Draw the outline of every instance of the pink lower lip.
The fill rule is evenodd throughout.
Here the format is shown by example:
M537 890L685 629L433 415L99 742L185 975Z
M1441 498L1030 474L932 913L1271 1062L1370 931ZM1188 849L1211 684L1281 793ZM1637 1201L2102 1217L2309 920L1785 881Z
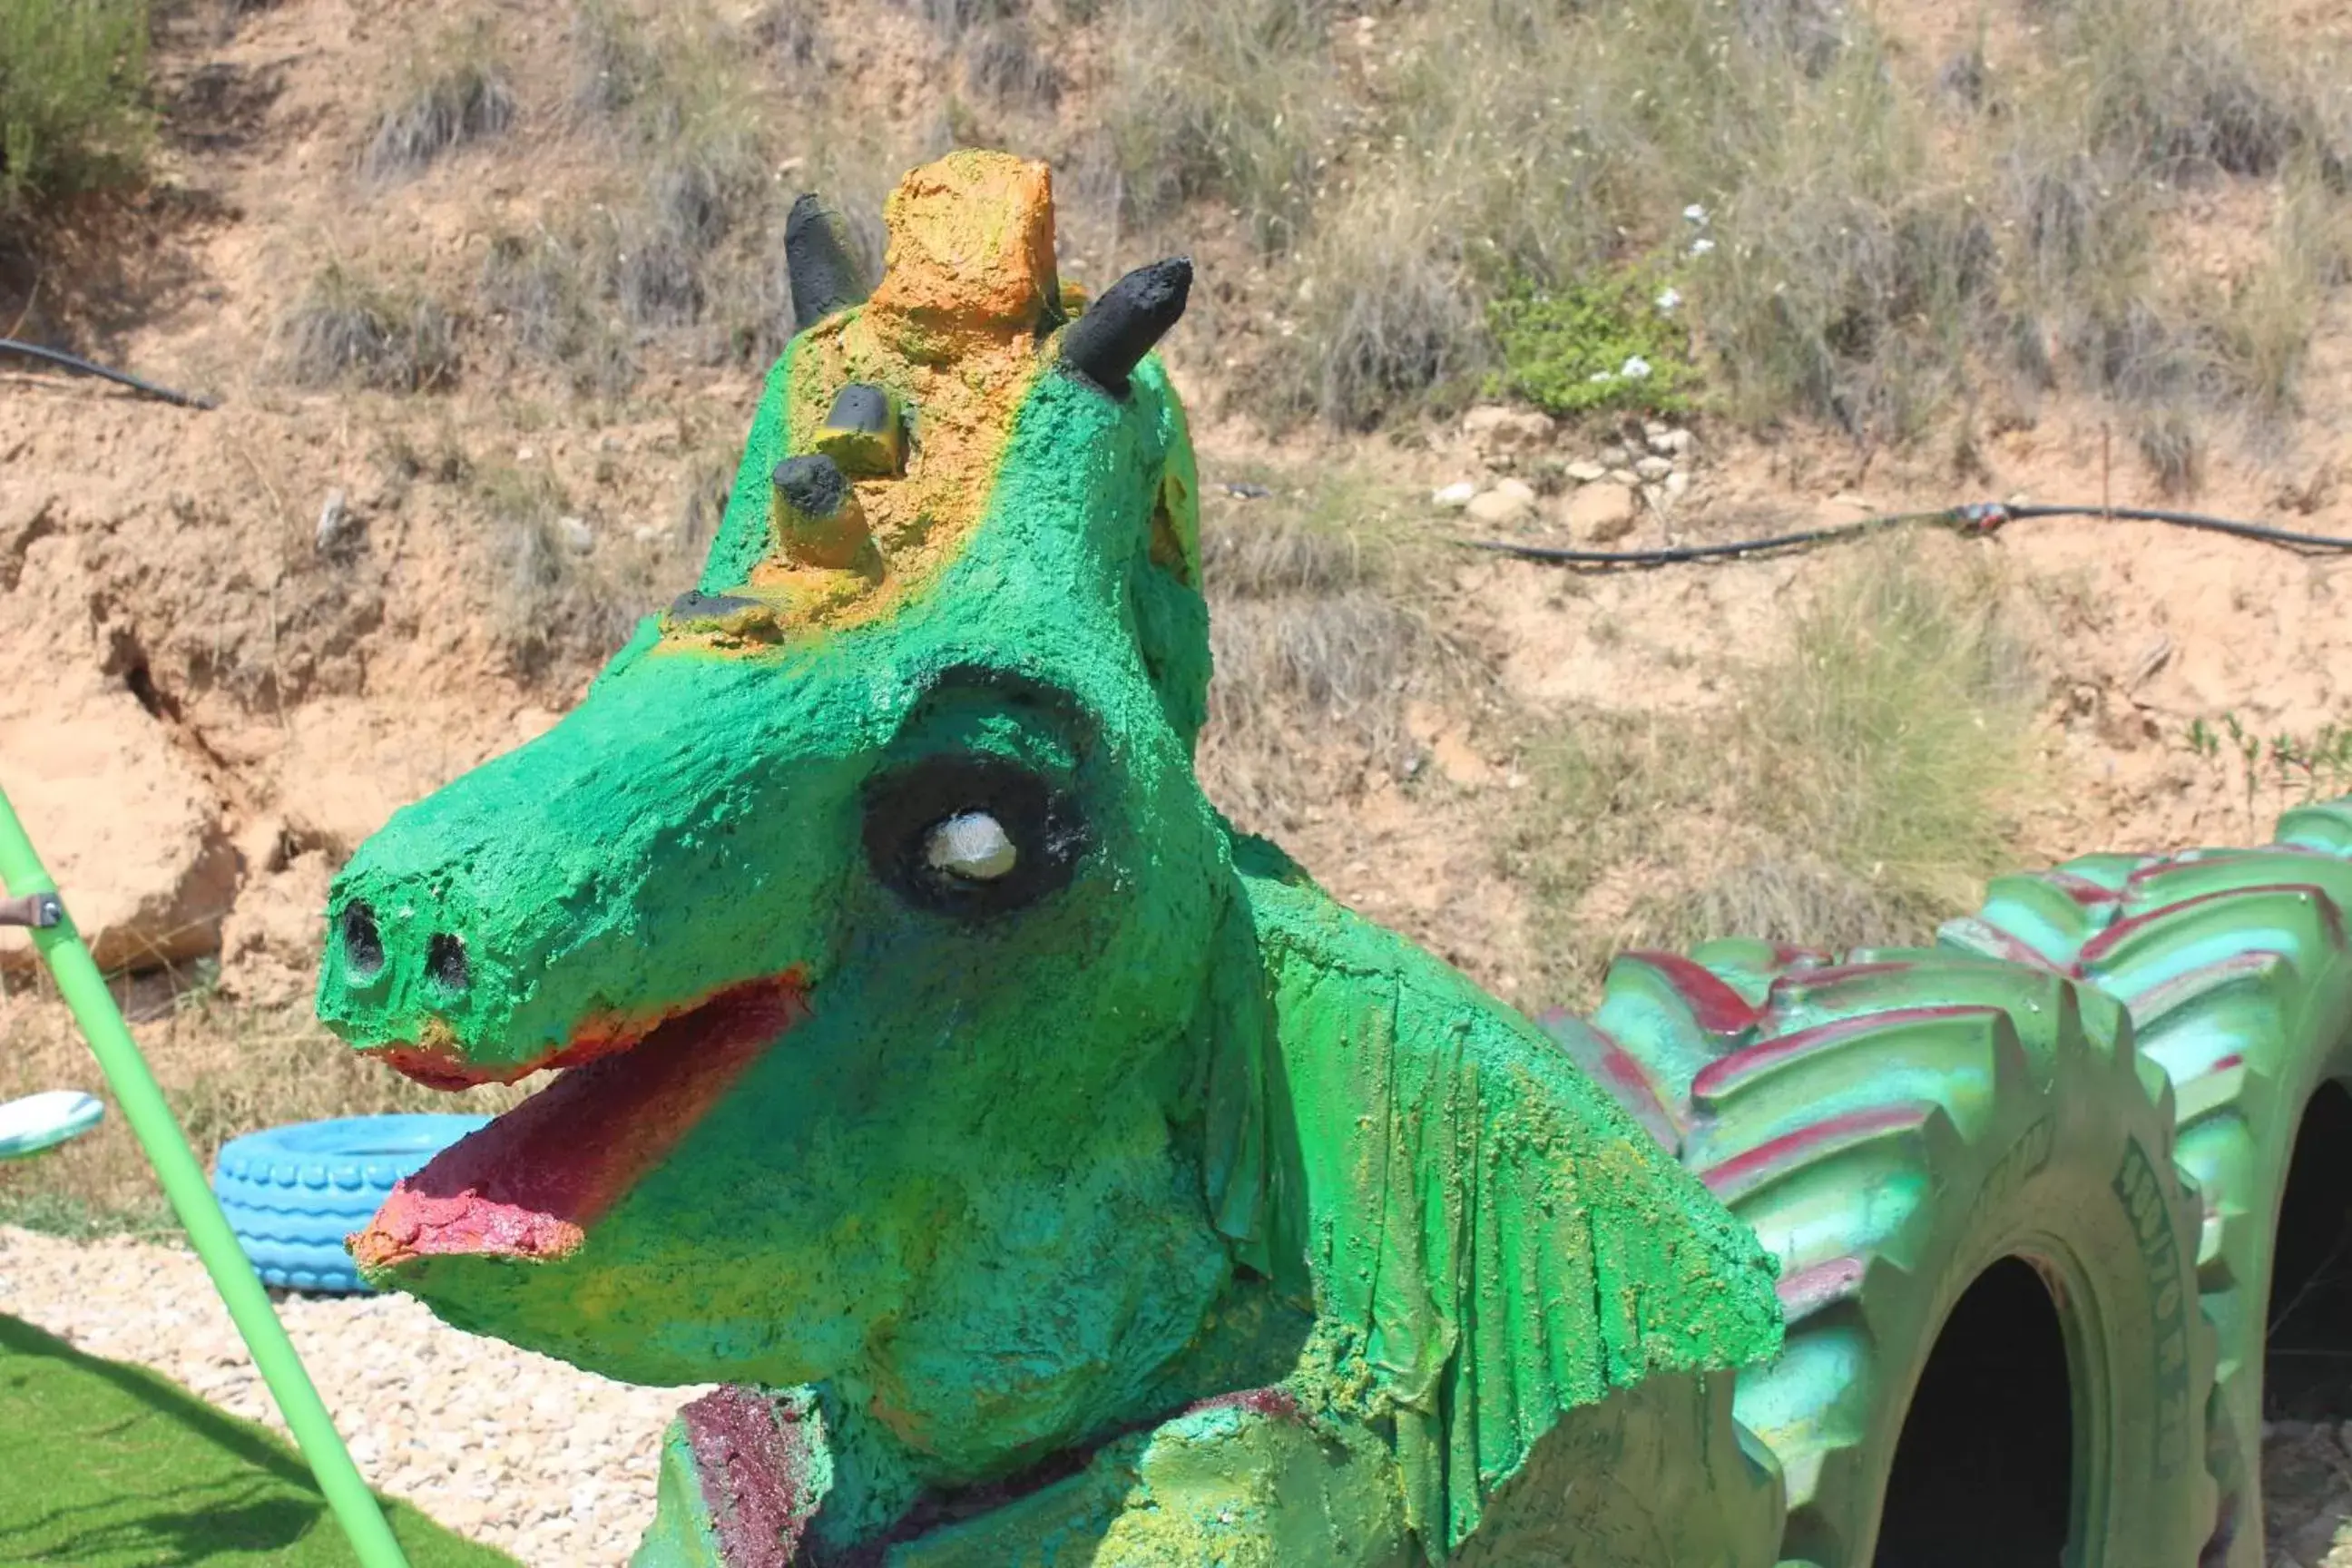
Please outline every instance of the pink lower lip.
M534 1259L561 1258L581 1247L587 1228L663 1160L768 1047L807 1015L804 991L796 975L736 986L657 1027L639 1043L565 1070L554 1084L453 1146L396 1186L369 1226L348 1242L354 1258L372 1273L427 1255L478 1255Z

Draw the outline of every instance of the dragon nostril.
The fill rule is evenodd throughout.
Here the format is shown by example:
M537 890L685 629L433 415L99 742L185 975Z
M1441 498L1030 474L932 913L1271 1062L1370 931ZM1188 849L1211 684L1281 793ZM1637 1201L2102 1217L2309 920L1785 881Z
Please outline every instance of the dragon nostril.
M383 966L384 952L379 929L371 907L364 900L355 900L344 907L340 921L341 942L344 952L346 973L354 980L362 982L373 978Z
M464 944L458 937L446 933L437 933L431 938L427 947L426 973L436 985L447 992L463 992L469 984L469 965Z

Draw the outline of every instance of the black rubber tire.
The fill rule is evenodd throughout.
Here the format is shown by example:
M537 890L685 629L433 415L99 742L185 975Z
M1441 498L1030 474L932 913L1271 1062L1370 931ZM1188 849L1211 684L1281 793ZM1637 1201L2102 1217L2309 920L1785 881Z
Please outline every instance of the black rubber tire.
M341 1118L275 1127L230 1140L219 1151L211 1182L236 1236L264 1283L275 1287L326 1293L358 1293L373 1289L359 1276L343 1245L348 1235L365 1226L397 1182L488 1120L478 1115L416 1114Z
M2197 1270L2203 1313L2217 1333L2216 1386L2207 1414L2208 1465L2221 1488L2213 1532L2199 1563L2210 1568L2263 1568L2261 1458L2265 1332L2277 1226L2296 1134L2314 1092L2329 1081L2352 1085L2352 959L2347 953L2346 910L2352 910L2352 801L2293 811L2281 821L2277 847L2256 850L2193 850L2161 858L2100 856L1995 883L1981 914L1947 928L1946 942L2043 965L2098 985L2131 1010L2142 1052L2170 1076L2179 1104L2176 1158L2202 1197Z
M2192 1265L2196 1207L2170 1161L2171 1104L2164 1074L2137 1057L2121 1008L2045 971L1941 952L1857 952L1847 960L1733 941L1704 946L1687 959L1651 953L1619 960L1592 1026L1549 1019L1554 1034L1780 1257L1789 1344L1775 1363L1743 1373L1734 1409L1779 1458L1789 1490L1782 1557L1827 1568L1864 1568L1874 1561L1888 1480L1914 1391L1956 1302L1996 1263L2021 1258L2042 1277L2067 1343L2074 1445L2071 1563L2080 1568L2189 1568L2210 1529L2215 1491L2201 1462L2201 1415L2211 1378L2211 1344L2196 1310Z

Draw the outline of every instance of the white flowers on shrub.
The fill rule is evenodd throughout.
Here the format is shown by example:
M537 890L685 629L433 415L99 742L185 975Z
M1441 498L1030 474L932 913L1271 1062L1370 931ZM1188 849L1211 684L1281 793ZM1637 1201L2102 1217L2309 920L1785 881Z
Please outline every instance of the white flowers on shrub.
M1685 220L1696 226L1704 226L1709 222L1709 216L1702 205L1697 203L1693 203L1685 208L1682 215Z
M1683 299L1678 290L1669 286L1657 296L1654 301L1656 307L1662 313L1671 313L1679 306Z
M1707 255L1715 249L1715 242L1709 238L1702 237L1695 240L1689 248L1689 255L1695 258Z
M1651 375L1652 368L1646 360L1636 354L1628 357L1619 374L1628 379L1643 379Z
M1615 373L1603 370L1593 373L1588 379L1591 384L1603 384L1616 380Z

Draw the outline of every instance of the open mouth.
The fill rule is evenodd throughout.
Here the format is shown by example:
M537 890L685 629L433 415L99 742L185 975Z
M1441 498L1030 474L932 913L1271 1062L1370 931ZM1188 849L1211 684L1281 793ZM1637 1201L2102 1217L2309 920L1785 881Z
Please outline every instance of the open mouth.
M566 1257L583 1243L586 1229L666 1156L769 1046L807 1015L805 990L795 974L732 986L634 1037L607 1031L575 1040L537 1066L561 1068L556 1082L447 1149L395 1186L367 1228L350 1238L351 1253L371 1276L425 1255L468 1254L545 1260ZM411 1076L444 1088L521 1075L471 1074L442 1052L418 1053L415 1068L396 1050L384 1053Z

